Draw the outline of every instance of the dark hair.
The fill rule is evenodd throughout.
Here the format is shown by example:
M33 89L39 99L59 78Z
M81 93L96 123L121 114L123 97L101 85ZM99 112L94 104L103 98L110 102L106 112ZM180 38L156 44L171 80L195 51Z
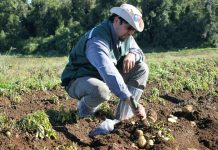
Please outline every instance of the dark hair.
M129 23L121 17L116 14L112 14L109 18L109 19L113 24L114 18L118 16L120 20L120 24L124 23L123 22L127 24Z

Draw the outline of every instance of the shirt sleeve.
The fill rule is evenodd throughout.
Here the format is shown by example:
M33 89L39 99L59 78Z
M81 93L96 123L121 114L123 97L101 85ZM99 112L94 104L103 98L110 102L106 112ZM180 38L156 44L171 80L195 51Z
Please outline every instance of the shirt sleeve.
M108 86L111 91L118 97L122 100L124 100L131 96L131 94L128 89L128 88L123 79L123 78L113 63L110 58L109 49L109 47L107 43L103 40L99 38L95 37L93 37L87 41L86 50L86 56L87 58L90 62L98 71L100 75Z
M141 50L133 37L132 38L130 45L130 49L129 52L135 54L136 56L136 62L143 62L145 58L144 59L144 54L142 50Z

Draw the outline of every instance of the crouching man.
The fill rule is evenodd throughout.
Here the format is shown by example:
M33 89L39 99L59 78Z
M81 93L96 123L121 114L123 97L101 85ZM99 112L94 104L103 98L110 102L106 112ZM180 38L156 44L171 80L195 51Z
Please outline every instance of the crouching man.
M140 49L132 35L137 31L142 32L144 27L144 23L142 19L142 14L137 8L129 4L123 4L119 7L113 7L111 10L111 16L100 24L84 34L72 50L69 57L69 61L64 70L61 77L63 85L70 96L78 100L77 109L81 118L92 115L98 110L100 104L109 99L112 91L119 99L119 103L116 110L115 119L122 120L131 118L134 114L144 118L146 117L145 109L139 102L141 96L146 84L148 76L148 68L144 61L144 55L141 49Z

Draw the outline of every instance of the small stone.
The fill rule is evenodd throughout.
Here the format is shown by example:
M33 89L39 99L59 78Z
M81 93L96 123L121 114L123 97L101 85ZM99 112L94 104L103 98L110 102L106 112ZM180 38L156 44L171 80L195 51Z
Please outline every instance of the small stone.
M131 124L134 125L135 125L135 121L131 121Z
M171 114L170 113L169 118L172 118L176 120L179 118L175 116Z
M168 122L175 123L178 121L174 118L168 118Z
M163 141L169 141L171 139L167 137L163 137Z
M191 127L196 127L196 122L192 121L189 123L191 123Z
M162 131L160 129L158 132L158 136L161 137L162 137Z
M149 146L153 146L154 144L154 142L151 138L149 141L148 139L148 144Z
M132 143L131 147L136 148L138 148L135 143Z

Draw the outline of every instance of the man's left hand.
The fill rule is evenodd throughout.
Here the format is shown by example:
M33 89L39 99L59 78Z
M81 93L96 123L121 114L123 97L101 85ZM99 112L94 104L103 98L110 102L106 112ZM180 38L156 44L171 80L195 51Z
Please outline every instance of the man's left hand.
M136 58L135 54L131 53L128 53L125 57L123 63L123 71L124 73L128 73L135 65L135 56Z

